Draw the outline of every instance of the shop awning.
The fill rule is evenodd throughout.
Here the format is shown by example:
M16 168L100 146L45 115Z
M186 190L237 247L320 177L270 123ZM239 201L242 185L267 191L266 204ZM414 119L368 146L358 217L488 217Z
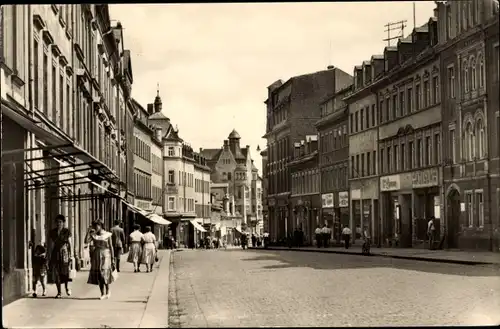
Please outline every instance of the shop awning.
M191 223L194 227L195 228L201 232L208 232L194 219L189 221L191 222Z
M1 99L1 111L7 117L33 134L41 141L42 146L38 148L28 149L21 149L2 151L2 157L18 153L37 150L41 150L48 151L50 154L41 158L30 158L23 160L26 162L58 157L64 158L73 156L92 168L98 170L100 174L105 179L115 183L119 181L117 175L108 167L103 163L78 146L74 144L68 136L51 122L46 119L40 119L41 121L37 122L31 117L24 113L25 109L20 109L20 107L13 102ZM50 131L38 125L43 122L54 131Z
M163 225L167 225L171 224L171 222L163 218L157 214L155 213L149 213L151 214L147 214L146 217L147 218L157 224Z
M234 229L240 233L243 233L240 227L235 227Z
M149 213L144 210L129 203L123 200L121 201L129 208L133 211L142 215L146 217Z

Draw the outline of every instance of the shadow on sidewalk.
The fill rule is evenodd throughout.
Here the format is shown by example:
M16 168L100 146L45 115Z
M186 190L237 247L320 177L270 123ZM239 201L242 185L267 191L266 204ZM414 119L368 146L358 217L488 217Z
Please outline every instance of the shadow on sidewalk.
M378 257L362 256L355 256L344 254L314 253L291 252L284 250L258 250L259 255L257 257L255 250L250 250L247 258L242 258L242 261L274 261L282 263L263 266L264 269L281 269L301 267L308 267L316 269L332 270L353 269L386 268L391 268L399 270L406 270L440 274L463 276L500 276L500 271L497 266L479 265L476 266L417 261ZM266 255L261 255L263 251Z

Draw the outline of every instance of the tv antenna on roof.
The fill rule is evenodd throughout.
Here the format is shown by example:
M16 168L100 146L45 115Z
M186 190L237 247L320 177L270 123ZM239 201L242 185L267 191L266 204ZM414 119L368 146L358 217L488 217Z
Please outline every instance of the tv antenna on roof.
M404 37L404 29L406 25L407 20L403 20L397 22L389 23L385 25L386 29L385 32L387 32L387 38L382 40L388 42L388 46L389 48L391 44L391 40L398 39L398 40ZM399 32L396 36L392 37L391 36L391 31L395 31L396 30L400 31L400 35Z

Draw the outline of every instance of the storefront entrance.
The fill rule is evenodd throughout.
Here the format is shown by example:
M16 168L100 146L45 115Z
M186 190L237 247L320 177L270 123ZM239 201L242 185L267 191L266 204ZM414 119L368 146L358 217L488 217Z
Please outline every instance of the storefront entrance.
M453 187L449 192L447 198L447 226L447 231L446 236L447 244L448 248L458 248L458 235L460 228L460 195L458 191Z

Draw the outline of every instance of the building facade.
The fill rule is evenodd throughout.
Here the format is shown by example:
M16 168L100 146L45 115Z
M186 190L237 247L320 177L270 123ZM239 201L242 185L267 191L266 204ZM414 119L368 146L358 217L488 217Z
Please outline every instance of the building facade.
M292 210L291 214L293 222L290 228L289 234L295 230L300 228L304 233L304 244L309 245L314 244L314 230L319 224L319 216L321 207L320 184L321 186L320 171L318 164L318 140L317 135L307 135L303 140L294 143L294 156L288 164L291 177L291 204Z
M497 191L499 184L499 161L498 138L500 131L498 120L498 1L485 0L472 2L453 2L439 3L437 7L439 43L441 54L441 83L443 115L443 147L444 221L444 239L448 247L474 249L491 250L495 242L494 233L498 230L500 202Z
M370 61L364 61L361 66L356 66L354 70L353 89L344 99L349 111L349 169L349 209L350 227L353 233L353 243L361 237L362 228L368 227L374 240L380 239L380 222L378 214L379 196L378 167L377 162L379 109L377 107L377 96L369 87L373 80L384 71L382 56L374 55ZM393 49L387 49L388 53Z
M262 164L262 184L263 190L262 197L263 219L263 229L265 233L269 233L269 225L268 202L268 172L267 174L268 166L267 167L268 159L268 153L266 148L260 152Z
M266 131L264 137L267 141L268 162L267 166L268 194L267 203L269 215L269 226L270 240L275 241L284 237L291 232L292 223L290 199L291 187L288 163L293 154L294 143L299 142L303 136L316 134L315 123L320 117L318 102L328 96L331 92L342 88L351 83L352 79L350 75L337 68L329 67L330 69L309 74L293 77L284 83L279 80L268 86L268 97L265 103L267 108Z
M326 223L332 230L332 238L339 243L341 239L341 231L343 226L349 226L349 188L348 181L349 159L349 143L348 128L349 111L347 105L343 100L346 95L352 91L352 84L332 94L320 104L321 118L316 123L316 127L318 131L319 141L318 160L320 171L321 212L319 225Z
M66 223L71 232L74 246L71 256L77 269L89 264L89 256L83 240L87 228L93 219L102 218L108 225L112 218L120 218L122 214L120 190L128 189L120 170L127 166L120 162L127 152L122 149L124 115L116 96L123 87L118 83L125 73L131 78L131 71L124 69L124 54L116 51L120 46L116 33L121 34L121 25L111 26L107 5L2 5L0 25L2 84L2 122L3 136L9 136L8 143L2 137L2 238L4 299L11 300L23 295L31 289L31 244L45 244L50 248L52 242L48 237L49 230L55 227L54 219L57 214L62 214L67 218Z

